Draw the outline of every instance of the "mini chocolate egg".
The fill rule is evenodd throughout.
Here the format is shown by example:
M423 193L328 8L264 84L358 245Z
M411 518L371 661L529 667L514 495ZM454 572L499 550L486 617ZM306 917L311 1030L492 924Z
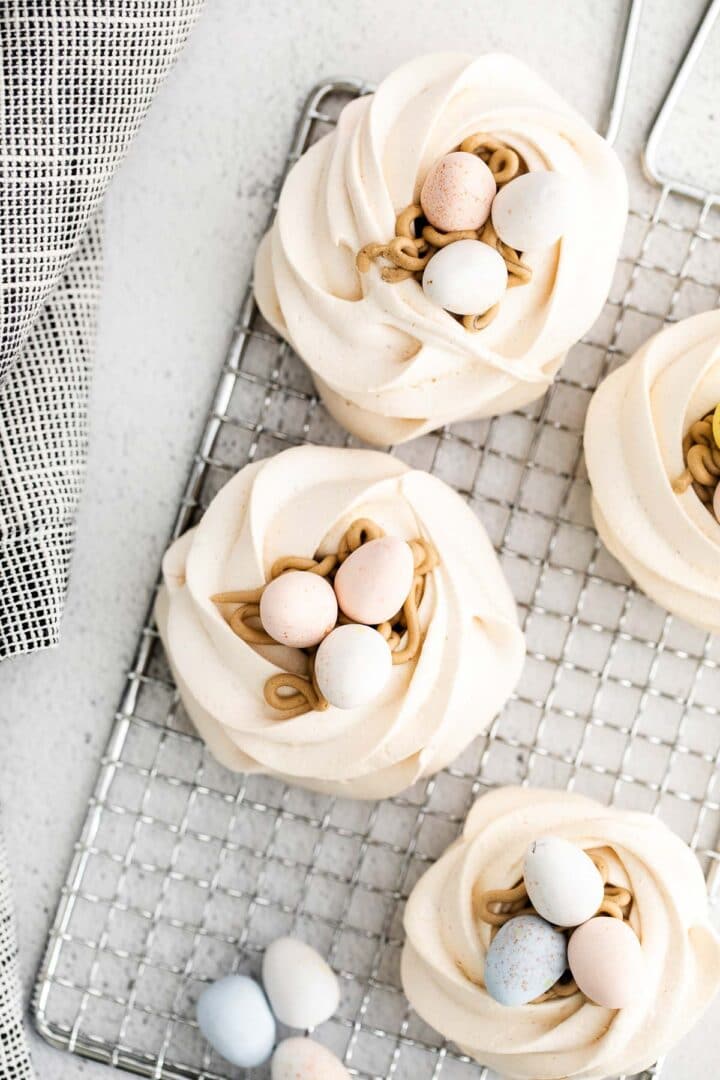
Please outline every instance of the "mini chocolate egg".
M317 685L330 704L342 709L350 709L368 704L380 694L389 679L392 668L392 656L388 644L377 630L363 624L348 624L337 627L322 643L316 652L314 669Z
M333 588L327 580L314 573L303 571L288 571L276 578L267 585L262 594L259 607L260 620L264 629L273 639L281 644L298 648L305 648L318 644L333 628L337 620L337 602Z
M462 151L457 151L448 154L435 163L428 173L422 187L420 201L423 212L428 222L436 228L444 232L479 229L487 220L492 202L497 190L494 177L488 166L475 154Z
M571 972L579 988L590 1001L607 1008L616 1009L625 1007L632 1003L642 991L644 968L644 960L641 943L631 927L617 918L601 916L589 920L573 932L568 947L568 961Z
M271 1066L271 1080L350 1080L350 1074L343 1064L329 1049L309 1038L296 1037L287 1039L280 1044L273 1055Z
M510 181L501 189L492 204L492 224L501 240L519 252L531 252L543 250L555 243L566 231L575 211L576 192L569 177L550 171L531 171Z
M334 585L338 603L343 613L355 622L376 625L392 618L402 607L410 591L414 575L414 561L411 547L399 537L389 535L363 544L345 559L336 574Z
M232 1064L245 1068L252 1068L261 1064L269 1058L275 1041L276 1027L274 1019L263 991L254 980L245 975L227 975L205 989L197 1002L197 1020L203 1035L220 1056Z
M563 839L555 837L544 837L531 842L525 855L523 875L530 901L539 915L555 926L570 927L578 926L596 914L602 902L604 894L604 884L598 869L583 849Z
M716 518L720 523L720 485L717 486L713 498L713 510Z
M537 915L521 915L511 919L500 928L487 951L485 959L484 982L489 995L504 1006L517 1006L526 1004L549 990L562 975L568 966L565 936Z
M298 939L286 936L277 939L268 946L263 957L262 974L264 988L276 1018L288 1027L305 1030L313 1028L327 1020L336 1011L340 995L337 977L323 958L315 949Z
M508 276L506 264L498 252L489 245L477 240L468 239L454 242L436 252L429 261L424 270L422 284L425 295L434 303L448 311L458 315L483 314L500 301L507 287Z

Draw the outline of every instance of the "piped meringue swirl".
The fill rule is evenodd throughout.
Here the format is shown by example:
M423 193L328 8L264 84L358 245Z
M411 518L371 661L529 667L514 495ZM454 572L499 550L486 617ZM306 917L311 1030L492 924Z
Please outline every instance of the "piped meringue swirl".
M584 439L586 461L592 489L592 513L601 540L645 592L662 607L707 630L720 633L720 525L691 487L678 495L672 484L684 472L683 438L691 425L720 403L720 311L710 311L685 320L660 332L603 382L594 395L587 416Z
M612 277L627 213L627 187L622 167L610 146L536 74L512 56L491 54L477 58L459 52L418 57L386 78L375 93L352 101L343 111L336 129L310 148L294 166L284 183L274 224L260 246L255 271L255 292L262 313L307 363L328 409L347 429L371 443L386 444L404 441L459 418L490 416L520 407L544 394L569 349L592 324L603 306ZM382 281L378 264L361 276L355 266L356 253L368 243L385 243L394 233L396 214L417 200L426 174L437 160L476 132L492 134L519 152L530 170L556 170L572 179L576 196L575 214L565 236L549 249L524 255L532 270L532 281L503 295L498 315L486 329L474 335L427 298L415 279L392 285Z
M709 921L707 893L700 866L690 849L655 816L606 807L577 794L505 787L482 797L471 810L461 836L418 882L409 899L405 917L406 942L402 957L402 980L406 995L421 1017L469 1055L505 1076L522 1080L556 1080L579 1077L588 1080L639 1073L667 1051L694 1024L720 986L720 942ZM518 1007L504 1007L492 999L483 986L484 962L493 928L473 918L473 889L508 888L521 878L524 853L532 840L544 835L558 836L587 849L600 849L610 871L610 881L631 890L635 901L629 922L640 938L644 959L644 990L631 1005L615 1011L590 1003L581 994Z
M523 665L524 645L511 594L484 529L461 497L443 482L388 455L372 451L303 446L245 467L215 496L200 524L172 545L163 562L164 583L155 609L159 630L186 709L201 735L220 762L237 771L266 773L316 790L363 799L392 795L449 764L487 726L511 694ZM234 589L253 589L267 582L275 559L291 554L306 557L335 553L346 528L359 517L370 518L388 533L408 540L422 536L436 548L440 564L429 574L419 613L424 642L417 658L395 667L383 694L367 706L345 710L333 707L285 720L266 704L263 691L268 678L283 671L303 671L306 654L283 646L252 646L233 633L211 596Z

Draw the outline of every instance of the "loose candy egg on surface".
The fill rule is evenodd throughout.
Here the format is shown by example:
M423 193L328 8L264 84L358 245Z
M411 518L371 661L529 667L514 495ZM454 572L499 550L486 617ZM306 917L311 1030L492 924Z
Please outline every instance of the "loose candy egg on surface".
M388 535L364 544L346 558L336 574L334 585L339 607L352 621L374 625L390 619L400 610L410 591L414 575L414 563L412 551L409 545L399 537Z
M459 315L484 313L500 301L507 287L508 276L505 261L494 248L478 240L467 239L454 242L436 252L429 261L424 271L422 284L425 295L434 303L452 313Z
M269 1059L275 1041L276 1025L265 995L259 985L251 978L241 975L228 975L209 986L201 995L197 1004L197 1020L203 1035L214 1049L228 1062L244 1068L252 1068Z
M328 581L316 574L303 571L287 571L269 583L262 594L259 607L260 619L264 629L273 639L281 644L298 648L305 648L318 644L335 625L337 618L337 601L332 587Z
M568 961L571 972L580 990L593 1002L606 1008L619 1009L631 1004L642 992L644 968L644 958L640 941L629 925L615 918L601 916L589 920L573 932L568 947Z
M350 624L337 627L322 643L315 656L315 677L319 688L330 704L342 709L349 709L368 704L380 694L389 679L392 668L392 656L388 644L377 630L361 624Z
M552 245L566 232L575 211L576 192L569 177L550 171L532 171L516 178L505 185L498 194L492 204L492 223L500 239L511 247L522 252L540 251Z
M502 926L490 944L485 959L484 981L488 993L502 1005L515 1006L526 1004L550 989L567 968L567 949L564 935L538 916L522 915L511 919Z
M271 1080L350 1080L349 1072L337 1057L324 1046L311 1039L298 1037L288 1039L281 1043L276 1050L271 1063Z
M576 845L558 837L543 837L532 842L527 851L524 862L524 879L530 901L539 915L554 925L565 927L578 926L595 915L602 902L604 894L603 880L597 868L585 851Z
M266 950L263 958L262 973L264 987L275 1015L286 1026L303 1030L315 1027L328 1019L336 1011L339 1001L339 986L337 977L323 958L317 951L302 941L286 936L276 939Z
M717 486L713 498L713 510L716 518L720 523L720 485Z
M430 169L422 186L420 201L423 212L429 223L443 232L478 229L487 221L493 199L496 193L496 183L490 168L476 155L462 151L455 151L444 156Z

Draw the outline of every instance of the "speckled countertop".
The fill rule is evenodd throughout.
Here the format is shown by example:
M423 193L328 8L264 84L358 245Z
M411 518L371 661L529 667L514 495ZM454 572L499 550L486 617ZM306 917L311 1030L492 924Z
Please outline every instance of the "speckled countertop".
M0 780L7 842L14 875L24 982L28 996L82 817L178 500L301 101L311 85L327 75L356 74L375 81L412 54L439 49L510 50L534 65L594 123L600 119L608 94L625 6L620 0L464 2L358 0L354 3L275 0L211 0L179 64L162 89L106 200L106 276L92 405L92 445L61 647L51 653L10 661L0 669ZM705 1L646 0L639 46L639 61L619 147L632 175L637 175L641 139ZM713 147L695 129L710 119L719 93L709 65L702 66L694 106L680 117L674 162L693 154L707 178L713 165ZM682 1080L711 1075L720 1055L720 1006L675 1053L663 1077ZM53 1050L31 1037L39 1078L53 1080L108 1076L107 1070Z

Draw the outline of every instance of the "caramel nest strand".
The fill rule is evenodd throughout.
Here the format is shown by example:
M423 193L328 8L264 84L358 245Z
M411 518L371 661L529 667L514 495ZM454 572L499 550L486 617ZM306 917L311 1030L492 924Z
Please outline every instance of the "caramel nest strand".
M356 263L358 271L365 274L376 260L383 259L390 264L381 266L382 281L393 284L413 278L421 282L423 272L431 257L439 250L456 241L467 239L480 240L497 250L504 260L508 271L508 288L524 284L531 280L532 270L523 262L521 253L503 243L497 235L489 218L481 229L442 232L426 222L420 204L411 204L397 216L394 237L387 243L376 242L365 245L357 254ZM526 171L527 167L517 152L499 140L487 134L477 133L465 139L460 145L459 150L476 154L488 165L499 188ZM485 312L456 317L468 332L479 332L494 320L500 308L499 302Z
M493 927L493 935L509 920L520 915L537 914L530 901L525 883L522 879L517 885L509 889L488 890L473 896L473 910L477 918ZM605 915L627 922L633 903L633 896L629 890L609 883L607 863L599 851L591 850L586 852L599 870L604 886L604 899L595 915ZM563 977L546 992L530 1003L535 1004L569 996L580 991L573 979ZM563 932L570 933L570 929L562 927Z
M716 436L717 429L720 428L720 404L715 409L693 423L683 439L683 456L685 463L685 470L673 483L673 490L678 494L682 494L691 486L711 513L713 498L720 479L720 448Z
M410 591L402 607L393 618L375 627L389 644L394 666L407 663L416 657L422 644L419 610L424 594L427 576L440 562L433 545L420 537L409 541L414 561L415 573ZM318 687L314 672L315 649L305 650L309 659L309 677L289 672L280 673L269 678L264 686L264 696L268 705L282 714L281 719L286 720L313 711L326 711L330 706ZM284 556L275 561L271 568L270 581L288 571L297 570L315 573L332 581L339 567L349 555L362 545L385 535L381 527L367 517L354 520L340 539L337 554L330 554L318 559L295 556ZM234 590L215 594L211 598L217 605L233 605L233 610L226 621L235 634L250 645L277 645L276 641L262 628L259 615L259 604L265 585L249 590ZM338 620L340 625L352 622L341 613Z

